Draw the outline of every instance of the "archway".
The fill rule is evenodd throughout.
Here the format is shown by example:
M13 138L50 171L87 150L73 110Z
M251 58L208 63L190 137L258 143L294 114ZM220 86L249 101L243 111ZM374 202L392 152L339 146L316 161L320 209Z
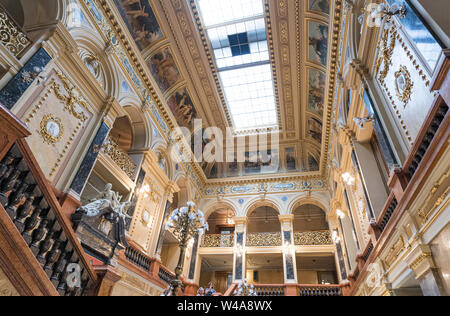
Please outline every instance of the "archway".
M293 213L294 217L293 228L295 232L318 231L329 230L329 227L325 212L321 208L316 205L310 204L303 204L295 209Z

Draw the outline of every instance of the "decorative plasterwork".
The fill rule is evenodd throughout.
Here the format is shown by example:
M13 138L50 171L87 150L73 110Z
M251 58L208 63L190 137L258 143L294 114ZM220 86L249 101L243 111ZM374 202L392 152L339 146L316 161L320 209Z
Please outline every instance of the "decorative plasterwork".
M412 81L411 82L411 77L409 72L407 68L405 66L401 66L399 70L395 73L395 77L396 81L395 82L396 86L395 87L397 96L399 100L405 104L405 108L411 98L412 90L412 89L414 85Z
M160 95L153 87L145 65L140 64L140 60L134 44L130 39L130 35L122 30L113 9L108 6L112 5L109 0L84 0L83 4L88 8L93 20L97 22L99 28L109 46L115 53L118 63L127 75L137 91L141 94L144 103L150 112L166 139L175 126L172 117L167 111L166 106ZM333 23L330 27L331 31L331 43L328 48L331 52L328 64L330 71L327 100L327 104L325 124L324 141L322 145L324 154L328 152L331 131L332 109L334 99L338 44L339 35L341 24L342 2L337 0L334 4L334 12L330 18ZM181 163L183 167L192 178L198 189L209 187L218 187L218 182L207 180L198 163ZM290 12L291 7L286 5L289 1L280 1L276 7L281 20ZM278 33L280 43L286 42L289 29L282 21L277 27L282 31ZM286 181L286 175L281 174L270 177L261 177L261 181L267 181L273 184ZM290 55L287 51L288 45L279 45L281 50L280 59L284 60L284 65L288 65ZM292 178L301 183L304 179L316 178L318 175L303 174L294 174L287 179ZM194 54L199 54L199 50L195 48L196 43L193 39L187 39L187 44ZM300 7L304 2L297 0L295 10L297 17L297 25L300 26ZM324 156L321 163L321 177L325 176L328 157ZM181 30L191 26L186 22L190 22L194 28L195 24L188 20L187 17L180 22ZM220 187L232 187L236 180L229 182L222 180ZM253 184L259 181L252 178L247 180L242 178L237 182ZM200 73L206 74L206 70L198 62L195 66ZM180 4L185 5L179 0L172 0L171 4L175 7ZM202 80L204 90L209 91L206 80ZM289 77L289 72L281 72L282 77L286 79ZM303 38L303 34L299 32L297 35L299 43ZM270 9L266 3L266 10ZM291 70L290 77L294 77ZM96 2L102 5L97 7ZM214 95L214 89L210 89ZM166 2L165 7L169 6ZM324 20L325 16L320 18ZM299 61L303 60L299 57Z
M146 65L142 65L139 61L135 47L131 42L118 23L108 0L83 0L82 4L95 22L107 45L104 51L113 52L121 68L128 77L135 89L140 95L143 101L144 107L150 111L166 140L169 139L170 132L174 129L175 125L166 109L162 100L154 88L146 71ZM191 177L199 190L205 185L206 178L198 164L194 163L187 164L181 163L182 166ZM99 7L95 2L100 3ZM181 148L180 152L184 151Z

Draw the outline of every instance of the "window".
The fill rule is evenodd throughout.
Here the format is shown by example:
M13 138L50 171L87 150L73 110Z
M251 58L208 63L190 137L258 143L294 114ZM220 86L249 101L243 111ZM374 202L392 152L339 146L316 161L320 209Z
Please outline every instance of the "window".
M226 102L233 124L235 131L243 131L264 128L278 128L278 119L274 84L267 39L263 0L197 0L200 14L205 29L214 52L214 56Z

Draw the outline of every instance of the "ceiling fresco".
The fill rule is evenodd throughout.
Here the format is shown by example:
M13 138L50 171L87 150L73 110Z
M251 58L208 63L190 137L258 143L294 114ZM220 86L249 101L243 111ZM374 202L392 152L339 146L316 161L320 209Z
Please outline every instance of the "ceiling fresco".
M229 127L233 129L236 137L266 132L277 128L280 136L278 149L263 154L244 146L244 162L236 161L214 163L198 162L207 179L233 180L244 176L251 178L260 176L271 177L288 173L298 176L319 176L325 159L324 151L327 147L330 130L328 82L332 68L330 49L332 28L330 24L336 3L329 0L238 0L223 1L211 0L113 0L119 13L142 55L171 117L178 125L192 129L192 121L202 117L205 127L216 126L222 129Z

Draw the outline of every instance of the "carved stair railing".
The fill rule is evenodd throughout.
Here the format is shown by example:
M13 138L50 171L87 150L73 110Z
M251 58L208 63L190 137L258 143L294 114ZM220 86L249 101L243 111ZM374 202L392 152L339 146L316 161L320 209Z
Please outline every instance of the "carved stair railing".
M54 295L77 296L92 294L97 286L97 275L89 263L68 219L63 215L60 205L52 189L32 153L25 139L30 134L22 123L4 107L0 105L0 173L0 266L17 287L18 292L22 295Z

